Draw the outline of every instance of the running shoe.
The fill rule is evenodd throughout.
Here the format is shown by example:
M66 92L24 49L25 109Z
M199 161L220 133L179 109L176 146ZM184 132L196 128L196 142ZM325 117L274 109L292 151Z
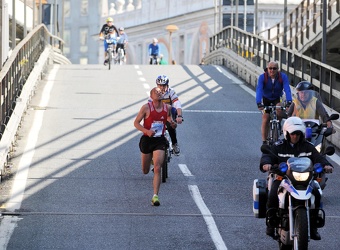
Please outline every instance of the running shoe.
M155 195L154 197L153 195L152 201L151 201L153 206L159 206L160 204L159 199L157 195Z

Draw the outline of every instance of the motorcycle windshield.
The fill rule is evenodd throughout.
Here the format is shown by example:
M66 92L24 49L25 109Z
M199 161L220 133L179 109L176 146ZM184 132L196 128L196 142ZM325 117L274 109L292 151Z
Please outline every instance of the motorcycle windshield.
M309 158L305 157L299 157L301 158L295 157L291 158L289 158L287 162L288 166L291 171L302 173L303 172L308 172L313 170L313 166L312 162Z
M301 118L306 124L308 127L308 124L313 125L315 124L318 125L320 124L319 116L316 109L316 104L319 100L322 104L322 100L321 97L318 92L317 92L313 90L302 90L293 95L293 101L294 105L293 106L294 108L292 112L291 116L297 116Z

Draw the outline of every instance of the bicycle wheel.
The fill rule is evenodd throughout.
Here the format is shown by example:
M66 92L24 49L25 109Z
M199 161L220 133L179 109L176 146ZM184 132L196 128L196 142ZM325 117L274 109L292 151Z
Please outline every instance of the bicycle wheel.
M280 130L279 129L279 125L278 123L274 123L273 126L272 136L272 140L273 144L278 141L279 137Z
M162 167L161 170L161 176L163 184L165 181L166 183L166 179L168 176L168 159L167 161L168 157L168 150L165 150L165 154Z
M112 52L110 51L108 55L108 59L109 71L111 68L112 56Z

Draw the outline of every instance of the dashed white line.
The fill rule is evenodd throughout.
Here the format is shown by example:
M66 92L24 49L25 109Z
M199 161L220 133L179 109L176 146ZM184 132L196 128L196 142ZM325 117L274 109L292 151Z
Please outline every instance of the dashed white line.
M186 164L178 164L178 165L184 176L190 177L193 176L188 168Z

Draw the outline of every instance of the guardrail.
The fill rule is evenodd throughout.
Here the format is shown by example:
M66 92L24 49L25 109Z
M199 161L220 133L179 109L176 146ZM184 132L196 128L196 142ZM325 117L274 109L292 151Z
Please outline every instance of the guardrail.
M6 165L8 165L8 161L16 139L17 130L22 119L23 114L31 97L34 93L34 87L37 81L40 79L43 72L46 68L47 64L52 63L53 55L53 51L52 47L56 45L62 51L64 42L60 38L56 37L49 33L44 24L38 26L27 35L14 49L11 55L4 65L0 72L0 117L1 121L0 132L0 182L4 174Z
M259 32L258 35L275 43L279 44L283 44L287 43L287 47L293 50L301 51L309 47L317 36L321 39L323 24L322 18L324 13L323 8L324 0L302 0L296 9L287 14L287 18L266 30ZM327 19L330 27L339 23L340 15L340 0L330 0L326 1Z
M0 94L1 98L0 103L0 140L13 111L15 107L17 98L19 97L22 89L27 79L35 64L47 45L54 45L55 40L62 51L63 46L63 41L59 38L50 34L45 25L41 24L29 33L14 49L11 54L11 55L4 65L0 72Z
M259 75L263 73L269 61L277 61L281 71L287 74L292 87L302 80L310 81L320 94L326 107L331 113L340 112L340 70L335 68L297 52L283 47L259 36L244 31L235 27L228 26L221 31L210 38L210 50L208 54L204 59L204 64L211 64L224 65L230 69L241 78L256 88ZM340 148L340 121L333 122L338 133L332 135L331 141Z

